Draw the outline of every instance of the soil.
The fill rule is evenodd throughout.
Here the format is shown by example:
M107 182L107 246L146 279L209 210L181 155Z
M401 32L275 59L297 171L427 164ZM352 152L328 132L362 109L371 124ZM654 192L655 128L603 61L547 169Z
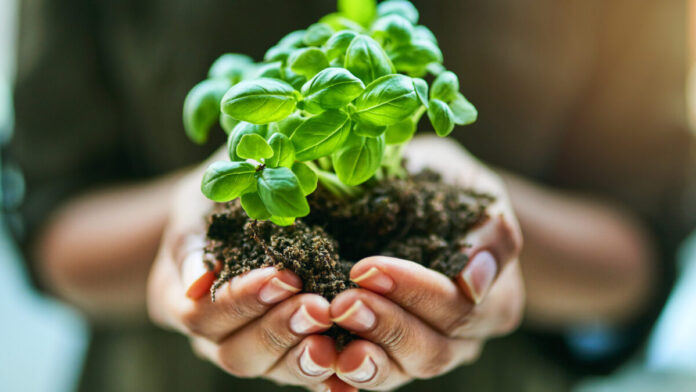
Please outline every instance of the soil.
M465 240L466 233L487 218L486 207L494 200L491 196L443 183L438 175L428 170L406 179L393 179L371 184L363 195L356 200L339 200L320 186L309 198L311 214L287 227L280 227L266 221L250 220L237 201L218 204L208 218L209 227L207 235L206 258L223 261L223 268L211 290L213 296L218 287L235 276L256 268L274 265L280 269L288 268L303 280L303 292L316 293L330 300L343 291L357 286L349 280L349 272L352 265L366 256L385 255L413 261L452 277L466 266L469 258L461 251L468 246ZM327 334L334 337L339 348L352 339L349 332L335 325Z

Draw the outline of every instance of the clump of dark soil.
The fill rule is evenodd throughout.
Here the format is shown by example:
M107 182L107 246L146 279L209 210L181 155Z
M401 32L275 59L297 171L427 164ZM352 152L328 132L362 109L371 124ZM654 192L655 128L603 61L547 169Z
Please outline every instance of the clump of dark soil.
M223 261L223 267L212 289L213 296L216 289L230 278L256 268L270 266L290 269L303 280L303 292L316 293L330 300L342 291L356 286L348 279L351 266L362 258L373 255L386 255L410 260L453 277L464 268L468 261L462 250L467 247L464 237L470 229L486 219L486 207L494 200L491 196L443 183L438 175L429 170L406 179L390 179L368 186L365 193L355 201L339 200L321 187L309 197L311 213L291 226L279 227L270 222L250 220L237 201L217 205L209 217L206 252L210 258ZM350 340L350 333L335 326L328 334L336 337L339 347Z

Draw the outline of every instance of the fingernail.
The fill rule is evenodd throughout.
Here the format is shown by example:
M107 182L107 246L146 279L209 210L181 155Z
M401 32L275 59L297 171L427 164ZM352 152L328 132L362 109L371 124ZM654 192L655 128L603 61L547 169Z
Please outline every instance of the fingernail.
M366 331L372 328L376 321L376 315L360 300L356 300L352 306L341 315L332 320L337 323L342 323L343 326L355 331L360 331L358 332Z
M305 348L299 360L299 366L301 370L304 374L308 376L315 377L325 374L331 370L327 368L321 366L315 363L311 357L308 348Z
M284 282L276 277L272 277L267 283L263 285L259 292L259 298L260 302L270 305L281 301L300 291L301 289Z
M187 254L181 266L181 272L182 280L185 286L186 287L190 287L193 283L204 275L209 272L204 262L204 252L201 250L196 250Z
M477 304L481 302L487 293L497 273L498 266L495 258L489 251L482 251L477 253L462 273L462 278L466 285L467 285L473 301Z
M290 327L293 332L299 334L306 334L320 331L321 330L329 328L331 325L322 323L313 318L308 312L304 304L290 317Z
M346 378L352 381L357 383L361 383L366 382L370 380L375 376L377 368L374 362L370 356L366 356L364 360L358 368L350 372L345 373L341 374Z
M383 294L391 292L395 285L394 280L386 274L375 267L373 267L358 277L352 279L352 281L361 286L377 292Z

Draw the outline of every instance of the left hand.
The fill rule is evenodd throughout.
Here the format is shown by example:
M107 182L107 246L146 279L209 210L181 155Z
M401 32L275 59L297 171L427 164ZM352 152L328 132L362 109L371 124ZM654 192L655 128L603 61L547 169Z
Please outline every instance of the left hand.
M432 138L419 138L412 142L406 155L412 171L428 167L441 173L444 180L495 196L497 201L488 208L489 219L468 234L467 243L473 245L465 250L471 261L453 281L444 275L409 261L379 256L364 259L353 266L350 276L361 288L340 293L330 304L331 318L339 325L355 333L364 339L353 341L338 356L335 367L337 376L344 382L357 388L375 390L389 390L415 379L432 378L456 367L476 360L486 339L511 332L519 325L524 305L524 291L518 258L522 244L521 232L501 179L454 142Z

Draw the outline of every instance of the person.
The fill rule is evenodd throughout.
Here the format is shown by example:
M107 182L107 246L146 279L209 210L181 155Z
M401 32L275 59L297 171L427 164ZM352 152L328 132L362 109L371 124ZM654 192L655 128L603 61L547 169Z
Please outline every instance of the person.
M331 303L296 291L301 285L288 271L258 270L232 281L217 303L187 300L183 295L192 274L185 257L194 258L201 212L208 208L193 183L200 163L221 140L193 148L183 136L179 111L187 90L205 75L208 64L224 51L247 53L257 58L286 32L309 25L334 7L325 1L139 2L57 4L46 0L28 0L22 3L16 104L17 132L10 151L25 172L29 194L24 206L26 250L45 286L85 311L99 326L84 376L83 388L169 390L236 387L256 390L271 385L260 381L235 380L192 359L175 336L133 326L144 318L147 302L154 321L189 335L197 352L224 370L242 377L264 376L281 383L333 388L386 389L449 372L445 378L407 384L405 390L444 389L562 390L583 370L562 365L528 333L492 341L474 365L485 340L515 330L524 309L527 330L548 337L571 326L600 323L620 329L633 348L669 285L673 249L696 218L684 206L694 182L693 136L689 132L683 95L686 73L686 1L644 2L639 8L626 0L599 2L538 0L534 2L416 1L422 20L439 37L447 67L459 75L463 92L479 108L479 123L454 134L473 156L453 143L423 138L414 142L408 156L413 167L434 166L453 180L494 192L500 217L472 234L473 260L461 276L478 278L447 281L406 261L376 257L360 261L351 272L354 279L375 267L388 277L364 281L364 289L345 293ZM336 354L327 338L317 335L332 319L363 337L348 350ZM258 297L263 284L276 284L271 296ZM364 306L347 318L339 317L359 300ZM309 316L291 325L303 304ZM525 236L522 254L518 221ZM493 165L490 170L472 156Z

